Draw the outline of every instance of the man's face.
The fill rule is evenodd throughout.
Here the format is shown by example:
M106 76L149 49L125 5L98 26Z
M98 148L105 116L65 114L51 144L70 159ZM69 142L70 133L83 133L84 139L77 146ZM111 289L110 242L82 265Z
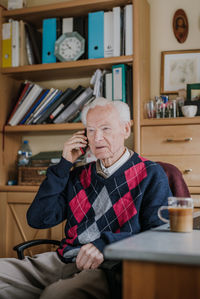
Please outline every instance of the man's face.
M120 120L118 112L114 107L110 105L104 106L97 106L89 111L87 115L87 135L91 151L92 151L96 158L102 160L103 164L107 167L111 165L117 161L122 155L124 151L124 140L129 137L130 131L130 125L122 123Z

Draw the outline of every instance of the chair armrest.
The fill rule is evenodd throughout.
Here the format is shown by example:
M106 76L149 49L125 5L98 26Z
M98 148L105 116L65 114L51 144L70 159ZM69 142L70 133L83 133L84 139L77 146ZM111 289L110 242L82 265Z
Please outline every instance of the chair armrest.
M24 250L30 247L43 244L52 244L60 246L58 245L60 245L60 241L56 240L44 239L38 239L34 240L30 240L19 244L14 247L13 246L13 250L17 251L17 255L20 260L24 259Z

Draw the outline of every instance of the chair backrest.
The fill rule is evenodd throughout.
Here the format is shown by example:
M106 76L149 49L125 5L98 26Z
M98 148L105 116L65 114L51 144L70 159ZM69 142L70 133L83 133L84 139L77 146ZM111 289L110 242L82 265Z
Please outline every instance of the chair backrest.
M169 163L168 163L157 161L157 162L164 170L168 178L169 184L171 190L173 195L179 197L190 197L190 193L188 188L186 182L185 182L181 172L177 167Z

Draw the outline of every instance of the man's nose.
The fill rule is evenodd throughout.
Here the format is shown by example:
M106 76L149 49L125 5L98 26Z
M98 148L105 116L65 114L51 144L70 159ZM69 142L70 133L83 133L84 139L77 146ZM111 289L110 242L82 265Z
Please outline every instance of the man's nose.
M95 141L98 141L102 139L103 137L102 131L100 130L96 130L95 133Z

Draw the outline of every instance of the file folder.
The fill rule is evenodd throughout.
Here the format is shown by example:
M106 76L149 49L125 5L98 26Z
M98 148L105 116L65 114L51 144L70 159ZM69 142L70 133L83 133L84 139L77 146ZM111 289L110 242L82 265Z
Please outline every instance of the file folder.
M104 13L103 11L99 11L97 12L93 12L88 14L88 58L90 59L99 58L103 58L104 56Z
M19 21L11 20L12 28L12 66L14 67L18 67L20 63L19 62L19 57L20 59L19 52L19 44L20 40L19 33Z
M113 99L114 100L119 100L125 102L126 102L126 65L124 64L120 64L118 65L113 65L112 68L112 87L113 93L112 91Z
M42 46L42 63L52 63L56 62L56 57L54 54L54 48L57 37L57 19L55 18L51 18L47 19L44 19L43 22L43 27Z
M12 29L11 22L7 22L9 23L4 23L2 26L2 67L11 67L12 65Z

